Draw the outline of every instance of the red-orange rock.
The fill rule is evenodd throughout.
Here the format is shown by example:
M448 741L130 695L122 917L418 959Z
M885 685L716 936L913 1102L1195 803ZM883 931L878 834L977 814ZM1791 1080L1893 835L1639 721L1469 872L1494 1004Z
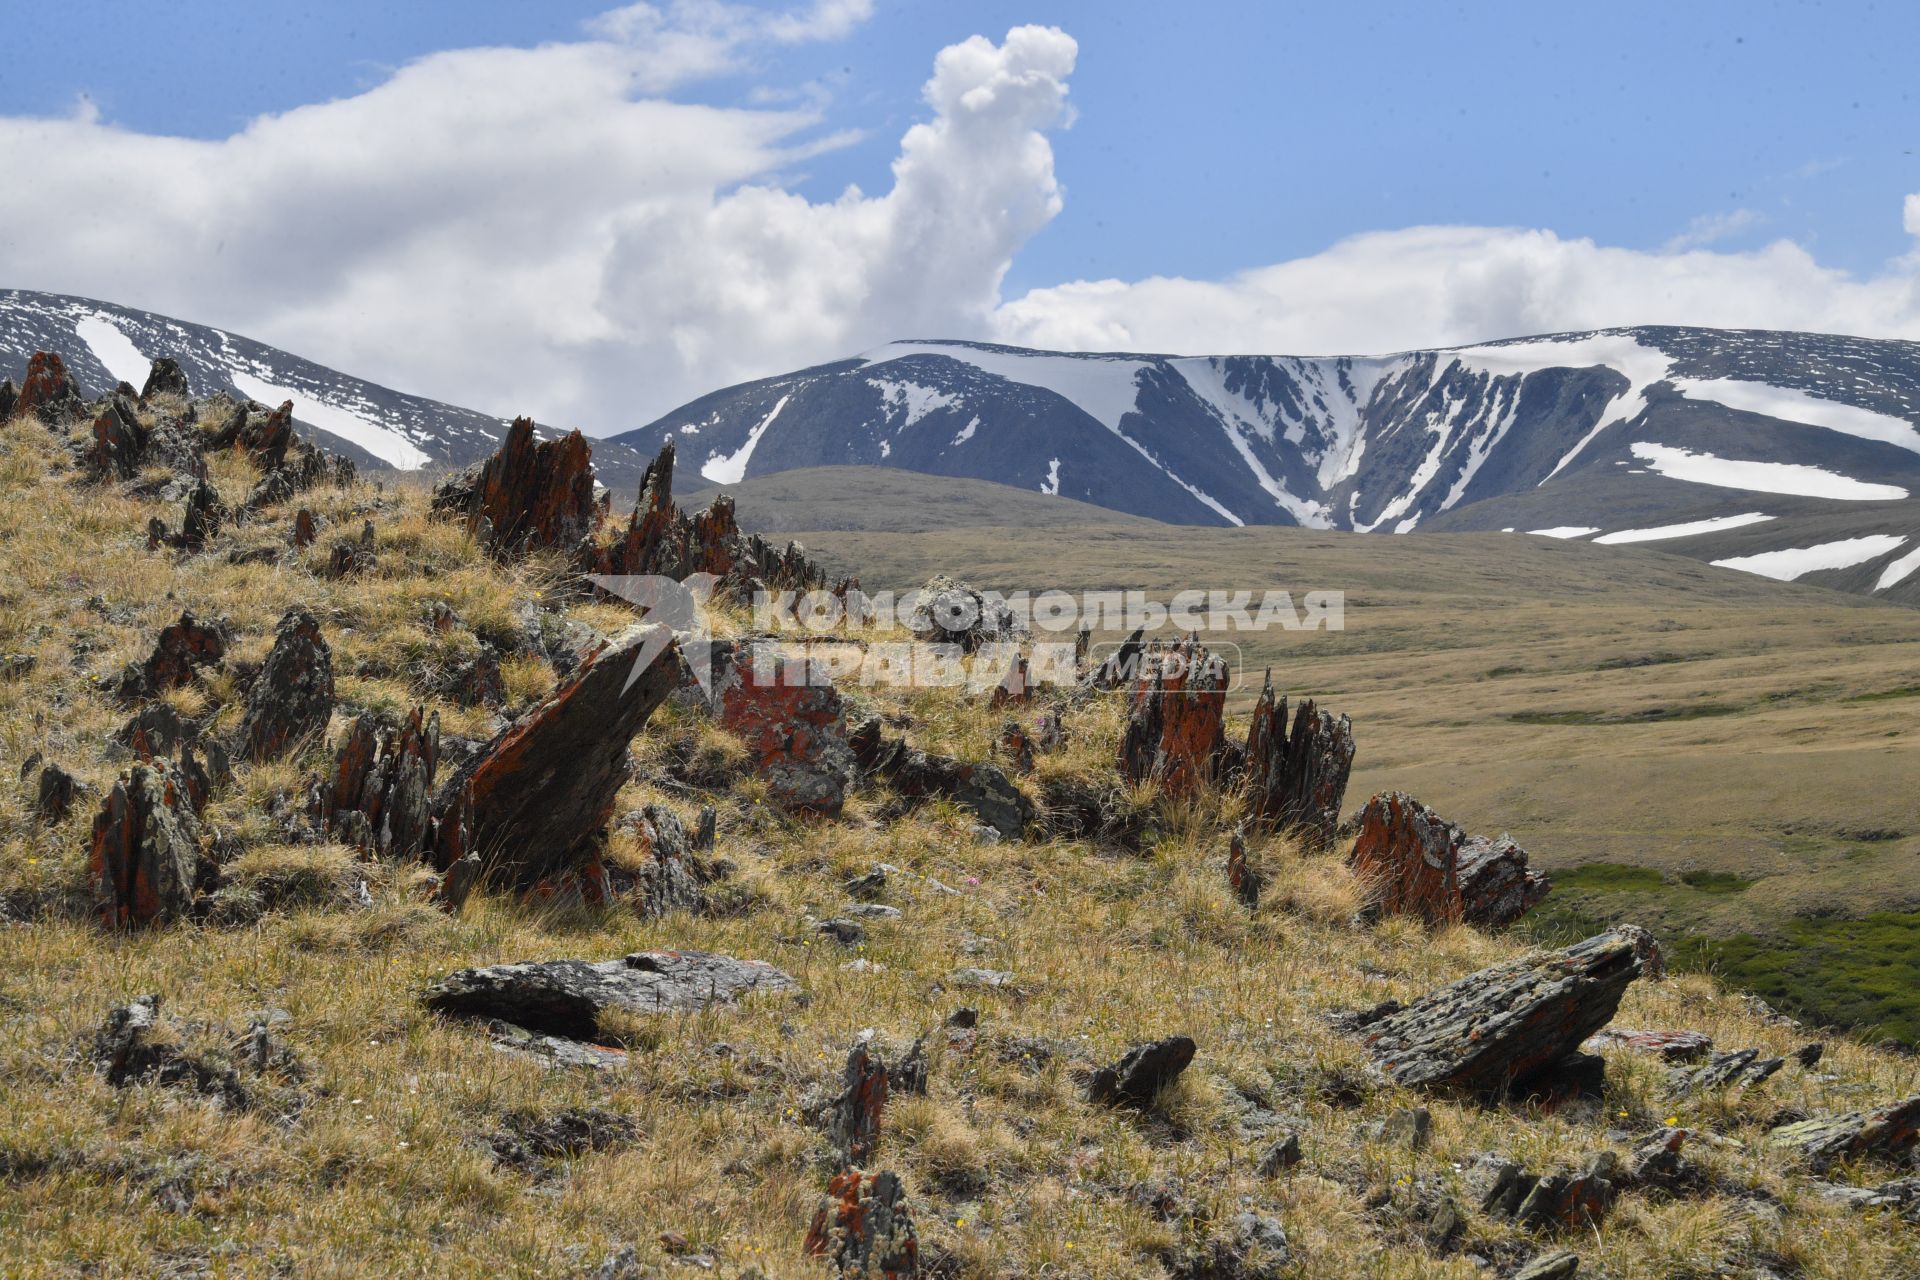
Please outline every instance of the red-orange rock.
M844 1068L842 1093L836 1098L829 1127L829 1135L842 1168L864 1167L876 1152L883 1115L889 1094L889 1075L887 1065L873 1049L870 1038L862 1036L853 1045Z
M1153 781L1171 795L1190 794L1212 781L1217 759L1224 744L1223 717L1228 675L1224 661L1207 652L1195 635L1151 656L1151 668L1132 687L1129 718L1121 741L1118 764L1123 777L1134 783Z
M901 1179L890 1171L870 1175L850 1169L832 1178L813 1220L803 1247L805 1256L825 1258L843 1280L905 1280L919 1275L918 1249L912 1214Z
M38 415L48 426L63 426L82 417L84 409L78 387L58 355L50 352L35 352L30 356L24 380L16 396L13 411L14 416Z
M1464 837L1462 831L1405 793L1391 792L1373 797L1359 814L1359 834L1349 861L1366 888L1371 908L1384 914L1413 915L1432 925L1460 920L1462 908L1457 879L1458 849Z
M767 784L770 798L785 810L829 816L838 815L856 771L840 696L822 667L803 655L783 654L776 644L749 644L737 651L715 687L722 726L743 739L755 774Z
M414 857L433 846L432 803L440 734L438 715L423 719L423 708L416 707L400 727L383 727L371 713L358 716L337 751L334 770L319 796L321 826L360 848Z
M217 665L225 656L227 639L224 625L200 623L190 611L185 611L177 622L163 629L157 639L155 650L144 663L129 665L123 672L120 683L120 697L129 701L155 696L191 682L200 667Z
M500 882L557 898L604 899L605 874L595 842L610 818L617 793L629 776L628 744L650 715L681 682L683 668L668 628L638 625L590 655L570 681L514 723L441 787L435 804L437 861L443 870L468 852L477 852ZM647 656L651 662L636 673L636 662ZM471 819L461 818L460 809L471 805Z
M90 850L90 865L99 916L109 926L120 927L163 922L183 916L190 908L199 871L201 831L187 780L166 762L134 764L112 787L94 821Z
M494 456L439 485L433 499L433 509L460 516L496 555L511 555L538 549L558 549L571 553L579 550L596 529L601 514L595 500L590 446L577 430L557 440L535 441L531 418L516 418Z

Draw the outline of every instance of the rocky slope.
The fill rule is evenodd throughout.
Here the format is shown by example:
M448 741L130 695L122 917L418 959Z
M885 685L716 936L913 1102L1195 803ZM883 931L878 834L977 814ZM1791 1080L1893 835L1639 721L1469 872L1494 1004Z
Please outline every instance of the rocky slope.
M979 697L865 684L823 650L751 633L735 593L756 578L822 584L808 558L738 531L727 503L688 513L672 500L672 456L655 459L634 516L614 522L592 498L585 441L513 430L498 452L436 490L358 481L286 433L287 415L169 391L87 404L43 360L0 429L0 722L11 785L0 792L0 1179L0 1270L14 1276L204 1274L649 1276L682 1268L745 1275L1450 1278L1909 1275L1918 1267L1911 1063L1860 1043L1811 1033L1699 975L1663 976L1656 940L1628 926L1542 952L1502 931L1549 890L1513 842L1469 836L1446 820L1447 796L1347 796L1348 771L1370 732L1279 674L1247 722L1226 714L1224 683L1195 643L1150 650L1146 667ZM641 622L583 575L694 565L718 580L707 639ZM939 623L965 653L1019 640L995 613ZM690 670L697 642L713 649L710 682Z
M405 471L465 466L494 451L509 421L370 383L225 330L91 299L30 291L0 289L0 377L22 378L30 353L43 350L61 354L83 391L100 396L122 381L139 390L155 356L176 360L196 394L225 393L271 406L292 399L301 429L325 446L369 468L389 467ZM603 483L625 491L637 481L644 460L616 445L608 445L599 458Z

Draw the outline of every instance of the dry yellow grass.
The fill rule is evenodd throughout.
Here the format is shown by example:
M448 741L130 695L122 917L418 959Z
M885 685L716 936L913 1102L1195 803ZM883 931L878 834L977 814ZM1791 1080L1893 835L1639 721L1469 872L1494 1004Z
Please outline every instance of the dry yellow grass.
M1353 1106L1324 1086L1361 1079L1361 1051L1325 1025L1326 1011L1420 993L1514 951L1512 939L1350 922L1357 891L1338 857L1303 857L1283 839L1254 842L1272 890L1252 913L1227 892L1220 827L1238 813L1231 795L1175 806L1143 792L1164 833L1139 853L1060 842L979 844L949 806L880 821L884 796L858 795L840 822L794 822L763 803L751 782L715 788L720 854L738 867L714 914L642 922L628 912L541 913L483 893L456 919L419 904L415 869L287 843L265 811L320 762L318 753L280 765L244 766L210 821L243 846L230 877L278 904L251 923L105 934L82 915L87 802L59 829L42 830L12 787L0 787L0 892L27 917L0 930L0 1272L13 1275L576 1276L624 1242L667 1270L660 1232L679 1232L730 1276L820 1275L798 1248L826 1174L817 1112L862 1028L901 1047L964 1004L979 1008L981 1044L970 1056L935 1046L931 1093L890 1106L877 1163L901 1171L917 1200L922 1246L964 1276L1158 1277L1157 1253L1183 1238L1128 1194L1143 1183L1173 1181L1218 1220L1249 1206L1279 1217L1294 1242L1296 1275L1359 1279L1484 1275L1462 1256L1433 1256L1366 1195L1420 1185L1461 1193L1458 1163L1493 1150L1545 1171L1609 1145L1608 1125L1643 1131L1674 1116L1730 1139L1698 1153L1726 1191L1699 1200L1627 1195L1602 1230L1565 1241L1614 1280L1743 1273L1756 1263L1811 1280L1920 1274L1920 1244L1897 1222L1824 1204L1755 1142L1775 1108L1839 1111L1917 1091L1913 1062L1848 1042L1829 1049L1830 1080L1790 1067L1750 1098L1667 1101L1657 1065L1616 1053L1603 1115L1460 1104L1371 1085ZM360 580L325 581L310 554L280 567L227 565L222 545L185 563L144 550L149 504L74 484L45 433L19 423L0 434L0 651L33 654L32 673L0 684L0 765L42 750L100 789L124 764L106 742L125 715L99 687L185 607L230 618L253 659L288 604L312 607L333 644L343 707L434 705L454 731L484 731L488 715L429 697L412 661L439 653L421 608L442 599L483 635L555 582L553 566L491 566L403 485L309 494L329 539L375 521L378 568ZM552 1071L496 1051L482 1028L429 1016L417 999L426 982L464 965L571 956L599 959L653 947L696 947L771 961L797 977L801 992L623 1027L630 1060L616 1073ZM284 1009L277 1033L307 1065L298 1109L228 1112L181 1088L110 1088L85 1060L86 1044L109 1006L155 991L177 1018L240 1028L253 1010ZM1701 976L1687 976L1630 990L1620 1023L1708 1030L1721 1045L1788 1052L1802 1041ZM638 1128L634 1144L552 1163L539 1177L496 1164L480 1140L510 1115L575 1106L618 1110ZM1199 1042L1196 1066L1146 1119L1087 1107L1075 1070L1173 1032ZM635 745L641 762L722 780L738 769L739 746L694 713L668 707ZM862 702L911 716L915 741L982 754L1003 716L951 695L862 693ZM879 861L902 868L887 896L904 917L870 922L862 949L840 948L810 928L845 904L843 882ZM1108 776L1120 717L1104 702L1072 714L1067 751L1042 760L1042 776ZM1254 1172L1261 1143L1240 1122L1258 1104L1300 1127L1306 1160L1277 1180ZM1434 1110L1433 1146L1417 1155L1368 1138L1365 1125L1421 1101ZM1550 1244L1474 1210L1466 1249L1513 1261ZM690 819L702 794L635 781L622 804L666 803ZM1013 971L1006 989L957 989L950 975L968 964ZM516 701L536 698L551 677L522 665L507 680ZM249 545L284 538L286 511L239 531ZM1356 668L1338 700L1363 713L1369 688Z

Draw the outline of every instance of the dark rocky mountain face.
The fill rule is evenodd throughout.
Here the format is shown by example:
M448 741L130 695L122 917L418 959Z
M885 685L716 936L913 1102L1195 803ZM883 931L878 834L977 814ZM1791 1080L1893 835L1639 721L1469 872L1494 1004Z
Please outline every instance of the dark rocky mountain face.
M1488 529L1648 544L1747 570L1910 599L1920 574L1920 344L1795 333L1639 327L1376 357L1175 356L1043 352L966 342L901 342L843 361L715 392L617 439L643 452L674 438L689 469L718 485L806 466L866 465L988 480L1169 522L1218 525L1291 524L1374 533Z
M464 466L493 453L507 429L508 420L370 383L227 331L84 298L22 290L0 290L0 378L21 379L32 352L59 353L85 395L98 396L123 381L140 390L156 357L175 359L195 396L223 391L270 406L292 399L300 432L330 451L348 455L363 468L438 470ZM619 492L636 484L646 460L614 443L595 448L600 480Z

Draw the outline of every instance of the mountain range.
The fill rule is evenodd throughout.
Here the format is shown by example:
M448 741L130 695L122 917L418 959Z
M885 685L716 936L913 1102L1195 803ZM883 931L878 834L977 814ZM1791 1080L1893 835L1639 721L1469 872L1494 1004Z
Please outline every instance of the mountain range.
M1920 344L1814 334L1651 327L1548 336L1378 357L1204 356L1045 352L971 342L915 341L709 394L620 439L643 454L675 439L686 468L721 486L798 468L862 466L986 480L1176 524L1283 525L1389 534L1475 529L1646 544L1781 579L1804 579L1913 601L1920 574Z
M223 391L272 406L293 400L297 424L327 449L350 456L362 467L431 472L464 466L492 454L510 420L403 392L352 376L226 330L83 297L0 288L0 376L20 380L33 351L57 352L87 395L100 395L124 381L139 389L155 356L178 361L196 395ZM619 491L636 485L645 460L615 442L596 442L595 457L602 481Z
M598 475L622 503L661 444L675 441L685 477L725 488L795 469L856 468L809 487L818 510L788 527L834 528L848 507L904 472L979 481L1176 525L1283 525L1378 534L1486 531L1642 544L1754 573L1920 604L1920 343L1805 333L1640 326L1377 356L1193 356L1050 352L965 341L901 341L846 359L714 391L635 430L593 442ZM293 400L297 421L365 466L431 472L467 465L492 451L505 419L383 387L223 330L95 300L0 289L0 376L20 377L33 350L58 351L88 393L143 380L152 356L178 359L197 392L223 390L266 403ZM981 488L982 523L995 523L995 491Z

